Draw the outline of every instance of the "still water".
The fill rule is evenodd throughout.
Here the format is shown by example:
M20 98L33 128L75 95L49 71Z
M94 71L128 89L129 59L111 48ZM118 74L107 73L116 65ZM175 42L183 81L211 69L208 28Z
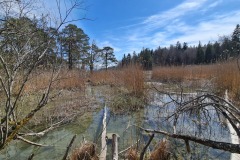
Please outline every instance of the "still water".
M62 158L65 152L67 146L74 135L77 134L77 137L72 148L79 146L84 139L96 143L100 151L101 143L102 121L104 113L104 109L100 110L88 115L84 118L80 117L73 122L50 132L40 139L34 139L34 142L49 145L48 147L38 147L29 145L19 141L14 141L4 150L0 152L0 159L22 160L27 159L30 155L34 153L34 159L38 160L46 159L53 160L57 160ZM113 115L108 107L107 112L107 133L116 133L120 136L119 141L119 151L123 150L134 144L139 140L140 144L143 145L147 142L149 137L149 135L135 126L141 126L147 128L166 131L173 132L173 123L172 119L166 119L166 117L172 114L175 109L175 105L173 103L165 104L170 101L169 97L160 95L154 93L152 103L147 106L143 109L141 109L133 113L129 114ZM230 142L230 137L229 130L217 120L217 116L214 111L210 106L209 111L209 115L210 119L199 118L199 116L185 115L180 116L177 126L177 132L183 134L194 135L198 136L226 142ZM223 160L230 159L230 153L213 149L192 143L190 143L191 147L191 153L190 155L186 153L185 144L180 140L169 139L171 145L172 157L174 159L191 157L191 159L221 159ZM154 147L163 137L162 135L156 135L148 150L152 150ZM109 144L108 151L111 151L111 144ZM83 122L85 127L82 127Z

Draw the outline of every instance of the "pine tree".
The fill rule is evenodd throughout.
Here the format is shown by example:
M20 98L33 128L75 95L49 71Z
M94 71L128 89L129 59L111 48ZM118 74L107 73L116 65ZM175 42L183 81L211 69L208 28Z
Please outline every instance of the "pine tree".
M126 60L127 61L127 65L130 65L131 63L132 58L130 53L128 53Z
M182 48L182 46L180 42L178 41L176 45L176 49L179 50L183 49Z
M223 60L227 60L231 55L232 57L231 53L232 55L232 46L231 42L233 41L229 40L229 38L225 36L223 37L222 38L221 53L221 59Z
M108 46L106 48L105 46L102 50L103 66L104 64L105 70L107 70L109 65L112 63L117 63L117 61L114 54L112 53L114 53L114 49Z
M84 32L80 27L79 29L76 25L70 24L63 29L61 35L63 36L61 37L63 48L63 52L67 53L68 55L68 61L69 69L72 69L73 67L74 62L79 62L84 55L85 57L89 48L89 38Z
M201 45L201 42L199 42L199 44L197 48L196 60L195 61L196 64L200 64L204 62L204 52Z
M209 42L206 49L205 54L205 62L207 63L211 63L213 58L212 47L211 43Z
M137 64L138 60L138 57L135 51L133 53L132 60L133 64Z
M144 49L140 52L141 65L142 63L143 68L147 70L152 69L152 57L153 51L148 49L148 48Z
M216 41L213 46L213 51L214 49L213 54L213 62L215 62L219 60L221 55L221 53L220 44Z
M122 59L122 67L126 66L127 64L126 60L126 56L125 53Z
M234 55L236 55L240 54L240 26L238 23L237 25L234 31L233 30L232 39L232 44Z
M94 68L94 64L100 61L101 52L101 48L100 50L99 48L96 44L94 40L93 40L92 44L88 52L86 59L86 63L88 64L90 71L90 73L92 73Z

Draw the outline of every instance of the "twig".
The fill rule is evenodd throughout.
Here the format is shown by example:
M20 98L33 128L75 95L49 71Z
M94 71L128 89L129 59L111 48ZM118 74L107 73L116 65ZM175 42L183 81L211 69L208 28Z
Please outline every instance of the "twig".
M24 138L20 136L17 136L16 140L17 139L18 139L29 144L42 147L46 147L50 145L45 145L33 142Z
M140 160L143 160L145 152L147 148L150 144L154 137L154 135L153 133L150 137L150 138L148 142L144 148L143 149L140 155Z
M28 160L32 160L34 156L34 154L31 154L28 158Z
M119 155L122 154L130 149L136 144L140 142L140 139L138 139L138 141L134 144L127 148L123 150L118 153Z
M66 151L62 160L66 160L68 155L68 153L76 137L76 135L74 135L68 146Z
M36 136L41 137L45 135L47 133L55 129L61 125L63 122L64 124L65 119L62 119L62 120L54 124L53 124L48 128L40 132L36 133L21 133L17 134L20 135L24 137L25 136Z

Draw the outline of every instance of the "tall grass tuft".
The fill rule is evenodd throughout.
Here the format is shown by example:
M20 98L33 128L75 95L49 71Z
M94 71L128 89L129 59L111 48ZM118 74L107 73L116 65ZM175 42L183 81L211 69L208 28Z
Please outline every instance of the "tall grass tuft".
M170 149L169 149L170 147L167 140L164 140L160 141L160 142L158 146L151 154L150 159L153 160L160 160L158 159L165 160L169 160L170 158Z
M128 91L136 96L140 96L139 97L143 96L144 92L144 75L143 71L139 65L130 65L122 70L122 76L124 86Z
M117 69L105 71L106 70L98 71L94 72L91 76L91 80L90 80L93 85L110 85L114 86L123 87L128 90L128 92L137 96L141 96L144 92L144 75L143 71L139 65L130 65L121 69Z
M225 90L228 90L232 97L237 99L240 100L240 71L237 65L237 62L235 61L231 61L227 62L215 65L215 78L216 76L215 82L214 80L216 86L219 91L219 92L223 94Z
M89 143L87 143L81 146L81 147L74 150L70 156L70 160L97 160L99 159L96 152L96 148L95 144Z

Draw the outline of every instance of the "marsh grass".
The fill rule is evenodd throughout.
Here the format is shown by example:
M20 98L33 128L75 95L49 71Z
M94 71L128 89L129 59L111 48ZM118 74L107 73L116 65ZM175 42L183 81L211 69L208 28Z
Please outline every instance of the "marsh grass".
M113 95L111 95L110 106L112 106L115 112L130 110L136 110L143 107L146 103L146 91L144 87L144 73L142 69L139 65L129 65L129 66L119 69L110 70L106 71L100 71L94 72L91 76L91 80L90 80L93 85L107 85L111 86L112 90L114 90Z
M91 76L90 79L91 83L94 85L109 85L119 87L123 87L128 90L128 92L132 94L141 96L143 94L144 90L144 75L143 71L140 66L136 65L130 65L126 67L121 69L107 70L108 71L103 70L94 72Z
M153 69L152 75L152 79L157 81L166 82L188 82L190 81L198 83L202 80L207 80L211 82L214 86L215 90L218 94L223 94L227 88L232 98L235 98L240 99L240 71L238 68L236 60L231 60L233 61L224 62L208 65L202 65L184 66L162 67L157 67Z
M86 78L86 74L84 71L78 70L70 70L64 69L66 70L61 70L57 75L56 79L53 81L51 90L72 89L84 89L85 85ZM48 86L51 80L52 74L52 72L50 71L38 71L34 73L31 76L24 89L25 92L35 92L43 90Z
M36 114L30 122L29 125L37 125L46 122L52 122L63 119L63 118L72 119L72 117L79 113L90 104L95 103L95 101L85 94L86 92L86 87L85 83L87 78L87 73L83 71L79 70L70 70L64 69L59 72L56 78L53 82L51 87L51 91L49 96L48 103L41 111ZM25 115L35 108L40 101L45 90L48 86L50 82L52 75L52 71L43 70L39 70L32 73L29 78L21 94L17 104L16 110L16 114L19 119L24 118ZM17 95L20 89L23 79L19 74L17 80L13 88L13 98L17 97ZM2 101L0 105L4 105Z
M201 65L197 66L196 65L192 66L178 66L162 67L158 67L154 68L152 73L152 77L154 80L158 80L164 82L174 81L181 82L187 80L192 80L207 79L211 79L213 76L213 72L212 67L210 70L209 67L211 65Z
M140 97L144 95L144 73L140 66L138 65L130 65L122 70L122 80L125 88L131 93L138 97Z

